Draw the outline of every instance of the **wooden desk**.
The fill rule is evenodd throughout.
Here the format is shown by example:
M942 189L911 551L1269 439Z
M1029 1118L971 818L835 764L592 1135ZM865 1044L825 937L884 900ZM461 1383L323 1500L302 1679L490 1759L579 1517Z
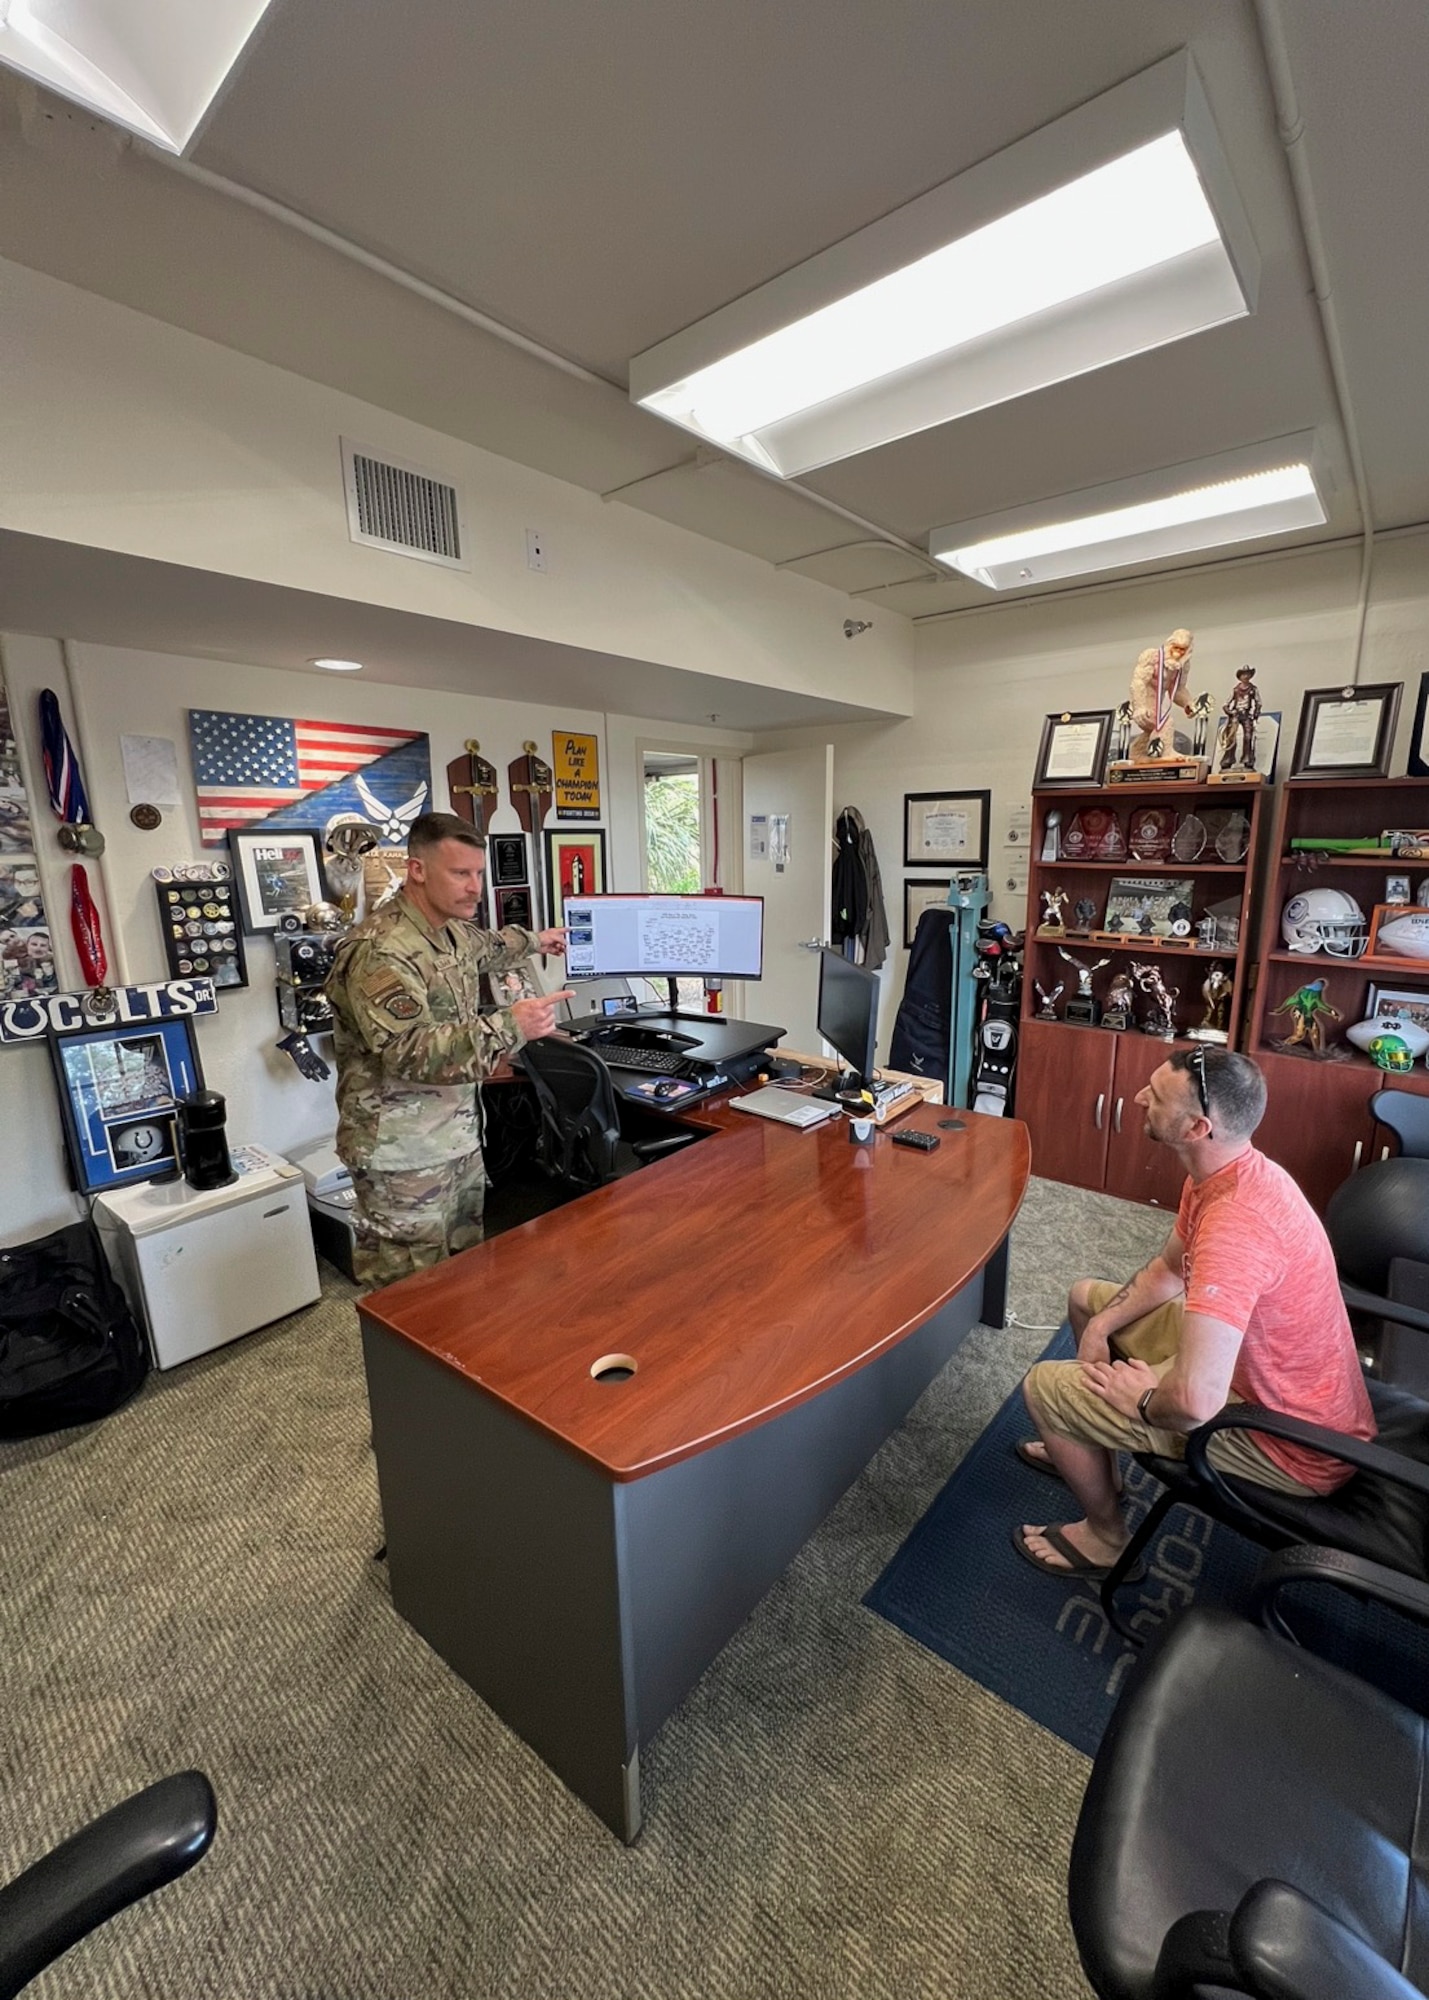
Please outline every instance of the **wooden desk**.
M894 1145L888 1132L856 1148L842 1119L805 1133L730 1112L720 1104L685 1118L709 1136L685 1150L359 1303L394 1606L615 1831L631 1841L640 1828L639 1753L977 1321L1005 1322L1006 1236L1027 1184L1030 1146L1022 1124L972 1115L929 1156ZM594 1379L612 1355L634 1363L628 1380ZM942 1112L922 1105L901 1123L935 1131Z

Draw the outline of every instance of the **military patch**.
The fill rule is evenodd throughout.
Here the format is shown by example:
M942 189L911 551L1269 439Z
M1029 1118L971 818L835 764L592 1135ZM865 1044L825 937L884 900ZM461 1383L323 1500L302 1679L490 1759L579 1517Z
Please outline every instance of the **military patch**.
M399 1021L408 1021L419 1017L423 1010L420 1002L413 996L408 993L400 992L386 999L381 1003L385 1012Z

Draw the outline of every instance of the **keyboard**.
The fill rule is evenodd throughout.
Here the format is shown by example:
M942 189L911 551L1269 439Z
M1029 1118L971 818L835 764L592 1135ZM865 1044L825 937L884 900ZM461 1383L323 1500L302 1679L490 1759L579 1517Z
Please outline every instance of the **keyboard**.
M640 1046L604 1045L598 1042L593 1045L609 1066L616 1068L671 1075L683 1074L687 1067L685 1057L678 1051Z

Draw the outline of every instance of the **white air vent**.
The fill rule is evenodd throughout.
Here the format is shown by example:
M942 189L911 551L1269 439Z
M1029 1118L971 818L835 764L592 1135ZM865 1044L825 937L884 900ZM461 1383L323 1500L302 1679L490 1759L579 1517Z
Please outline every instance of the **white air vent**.
M455 487L421 468L392 459L379 457L343 438L341 446L349 530L353 542L449 567L468 570L460 496Z

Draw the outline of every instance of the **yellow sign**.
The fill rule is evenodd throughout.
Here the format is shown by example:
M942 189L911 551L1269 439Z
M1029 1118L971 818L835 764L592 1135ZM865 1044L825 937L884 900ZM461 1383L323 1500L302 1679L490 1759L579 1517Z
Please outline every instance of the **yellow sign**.
M572 820L597 821L600 817L600 793L597 736L553 731L554 808L556 817Z

